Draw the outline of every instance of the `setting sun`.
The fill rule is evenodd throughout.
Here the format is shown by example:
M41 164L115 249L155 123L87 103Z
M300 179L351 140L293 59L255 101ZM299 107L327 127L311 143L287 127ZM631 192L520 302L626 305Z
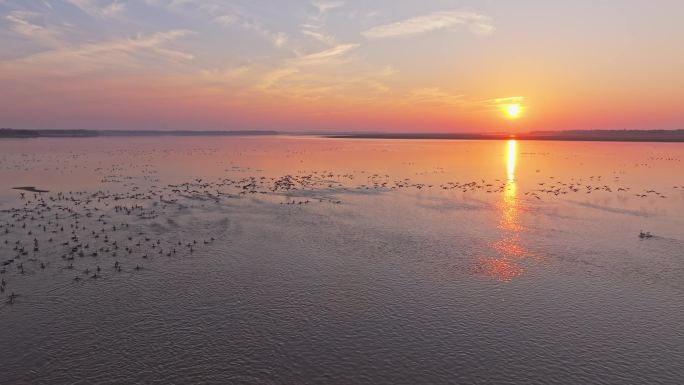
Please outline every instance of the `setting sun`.
M505 111L509 119L515 119L519 117L521 112L521 106L518 104L510 104L505 107Z

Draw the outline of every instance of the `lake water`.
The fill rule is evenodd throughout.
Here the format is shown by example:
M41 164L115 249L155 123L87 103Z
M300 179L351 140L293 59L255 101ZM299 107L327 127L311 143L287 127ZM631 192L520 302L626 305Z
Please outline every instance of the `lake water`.
M0 140L0 259L4 283L0 311L0 383L5 384L477 384L681 384L684 375L684 148L681 144L502 141L431 141L328 139L308 137L172 137ZM11 188L30 186L49 191L40 194Z

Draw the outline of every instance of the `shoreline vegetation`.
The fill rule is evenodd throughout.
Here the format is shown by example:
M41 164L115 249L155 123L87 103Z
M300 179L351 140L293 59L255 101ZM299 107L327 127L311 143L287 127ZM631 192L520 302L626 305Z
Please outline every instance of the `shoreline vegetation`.
M281 133L275 131L262 131L252 130L230 131L202 131L180 130L166 131L162 130L65 130L55 129L37 130L0 128L0 138L41 138L45 137L54 138L63 137L67 138L90 137L129 137L160 136L244 136L277 135Z
M145 137L168 136L262 136L283 135L316 136L327 138L352 139L376 139L449 140L504 140L513 138L521 140L580 141L647 142L684 142L684 130L581 130L559 131L536 131L512 135L505 133L480 134L476 133L331 133L294 133L275 131L243 130L235 131L202 131L180 130L169 131L155 130L35 130L0 128L0 138L65 138L98 137Z

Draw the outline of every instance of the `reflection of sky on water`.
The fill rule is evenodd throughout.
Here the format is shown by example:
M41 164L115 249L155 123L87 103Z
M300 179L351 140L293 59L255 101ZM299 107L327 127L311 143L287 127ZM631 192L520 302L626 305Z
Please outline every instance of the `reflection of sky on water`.
M19 296L15 305L0 304L4 349L0 354L6 383L56 383L75 374L134 384L146 367L171 368L164 374L146 371L160 382L192 382L187 367L211 373L214 363L233 362L236 370L265 375L252 383L325 383L334 377L345 383L449 383L460 374L472 372L472 382L515 377L530 383L583 383L590 376L603 383L630 377L637 383L676 383L682 377L681 340L671 332L684 323L681 295L684 291L683 244L684 181L680 172L684 147L665 144L575 143L519 141L379 141L278 138L181 138L126 140L89 138L81 140L0 141L0 180L8 182L0 192L0 223L15 223L1 256L11 259L16 239L31 247L34 238L55 237L55 247L72 238L71 231L27 234L23 226L26 203L11 186L32 186L82 197L101 190L98 214L81 218L81 242L108 247L116 239L123 250L129 230L107 230L110 242L92 240L89 228L101 229L100 214L109 224L130 223L130 231L164 242L198 239L194 255L141 257L151 250L137 247L132 255L75 258L73 271L52 247L40 248L38 259L22 256L26 274L13 267L2 277ZM75 201L48 201L52 213L33 222L50 221L60 205L59 216L84 211ZM114 206L138 204L158 215L128 216ZM86 278L83 270L102 266L102 279ZM117 199L117 193L143 194L129 201ZM272 189L277 184L295 183L297 190ZM656 235L653 239L639 239L640 228ZM122 365L112 367L120 352L128 352ZM124 264L123 273L112 269L115 259ZM306 368L327 368L319 377ZM552 377L559 361L565 369ZM309 199L310 204L284 204ZM230 384L240 380L216 377ZM120 338L122 329L132 338Z

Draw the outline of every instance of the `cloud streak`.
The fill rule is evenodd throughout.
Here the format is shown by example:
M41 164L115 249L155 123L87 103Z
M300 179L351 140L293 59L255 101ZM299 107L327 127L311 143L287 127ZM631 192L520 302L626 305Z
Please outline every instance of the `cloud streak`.
M124 3L118 1L114 1L105 5L101 5L91 0L67 0L67 2L80 9L84 12L88 14L93 17L111 17L120 13L124 11L126 7Z
M49 46L54 46L59 45L58 32L32 22L31 19L39 17L41 15L28 11L12 11L4 18L11 24L11 31Z
M297 59L297 62L301 64L306 64L326 62L327 61L344 55L359 46L358 44L340 44L336 46L326 50L304 56Z
M170 42L195 33L187 30L172 30L148 35L140 35L133 38L126 38L67 47L61 47L45 51L10 61L0 62L0 70L4 70L11 74L31 70L35 70L44 75L70 76L82 74L103 69L114 71L118 71L134 67L144 62L153 62L158 66L161 59L171 63L178 63L190 61L195 57L191 54L165 47Z
M334 9L339 8L345 5L345 3L341 1L330 1L314 0L316 1L311 1L312 6L316 7L318 10L320 14L324 14Z
M351 51L357 48L359 44L341 44L325 50L291 59L286 66L267 73L258 85L256 89L263 90L267 90L277 85L281 80L301 72L301 68L305 66L313 66L329 64L343 57Z
M251 31L263 37L273 46L277 48L283 48L287 43L289 39L285 32L272 30L266 23L241 7L235 2L220 0L145 0L147 4L167 10L184 17L199 17L221 26L226 27L238 28L247 31ZM74 0L77 1L88 1L86 0Z
M489 35L493 33L495 28L490 18L483 15L471 12L449 11L443 11L415 17L383 25L377 26L362 32L363 36L369 39L375 39L392 38L405 36L418 35L440 30L448 30L460 25L465 25L474 33L480 35Z
M317 0L310 3L313 7L317 9L318 13L310 16L307 22L301 25L301 33L328 46L333 46L337 44L335 36L325 31L326 25L327 14L332 11L345 5L345 3L340 1L325 1Z

